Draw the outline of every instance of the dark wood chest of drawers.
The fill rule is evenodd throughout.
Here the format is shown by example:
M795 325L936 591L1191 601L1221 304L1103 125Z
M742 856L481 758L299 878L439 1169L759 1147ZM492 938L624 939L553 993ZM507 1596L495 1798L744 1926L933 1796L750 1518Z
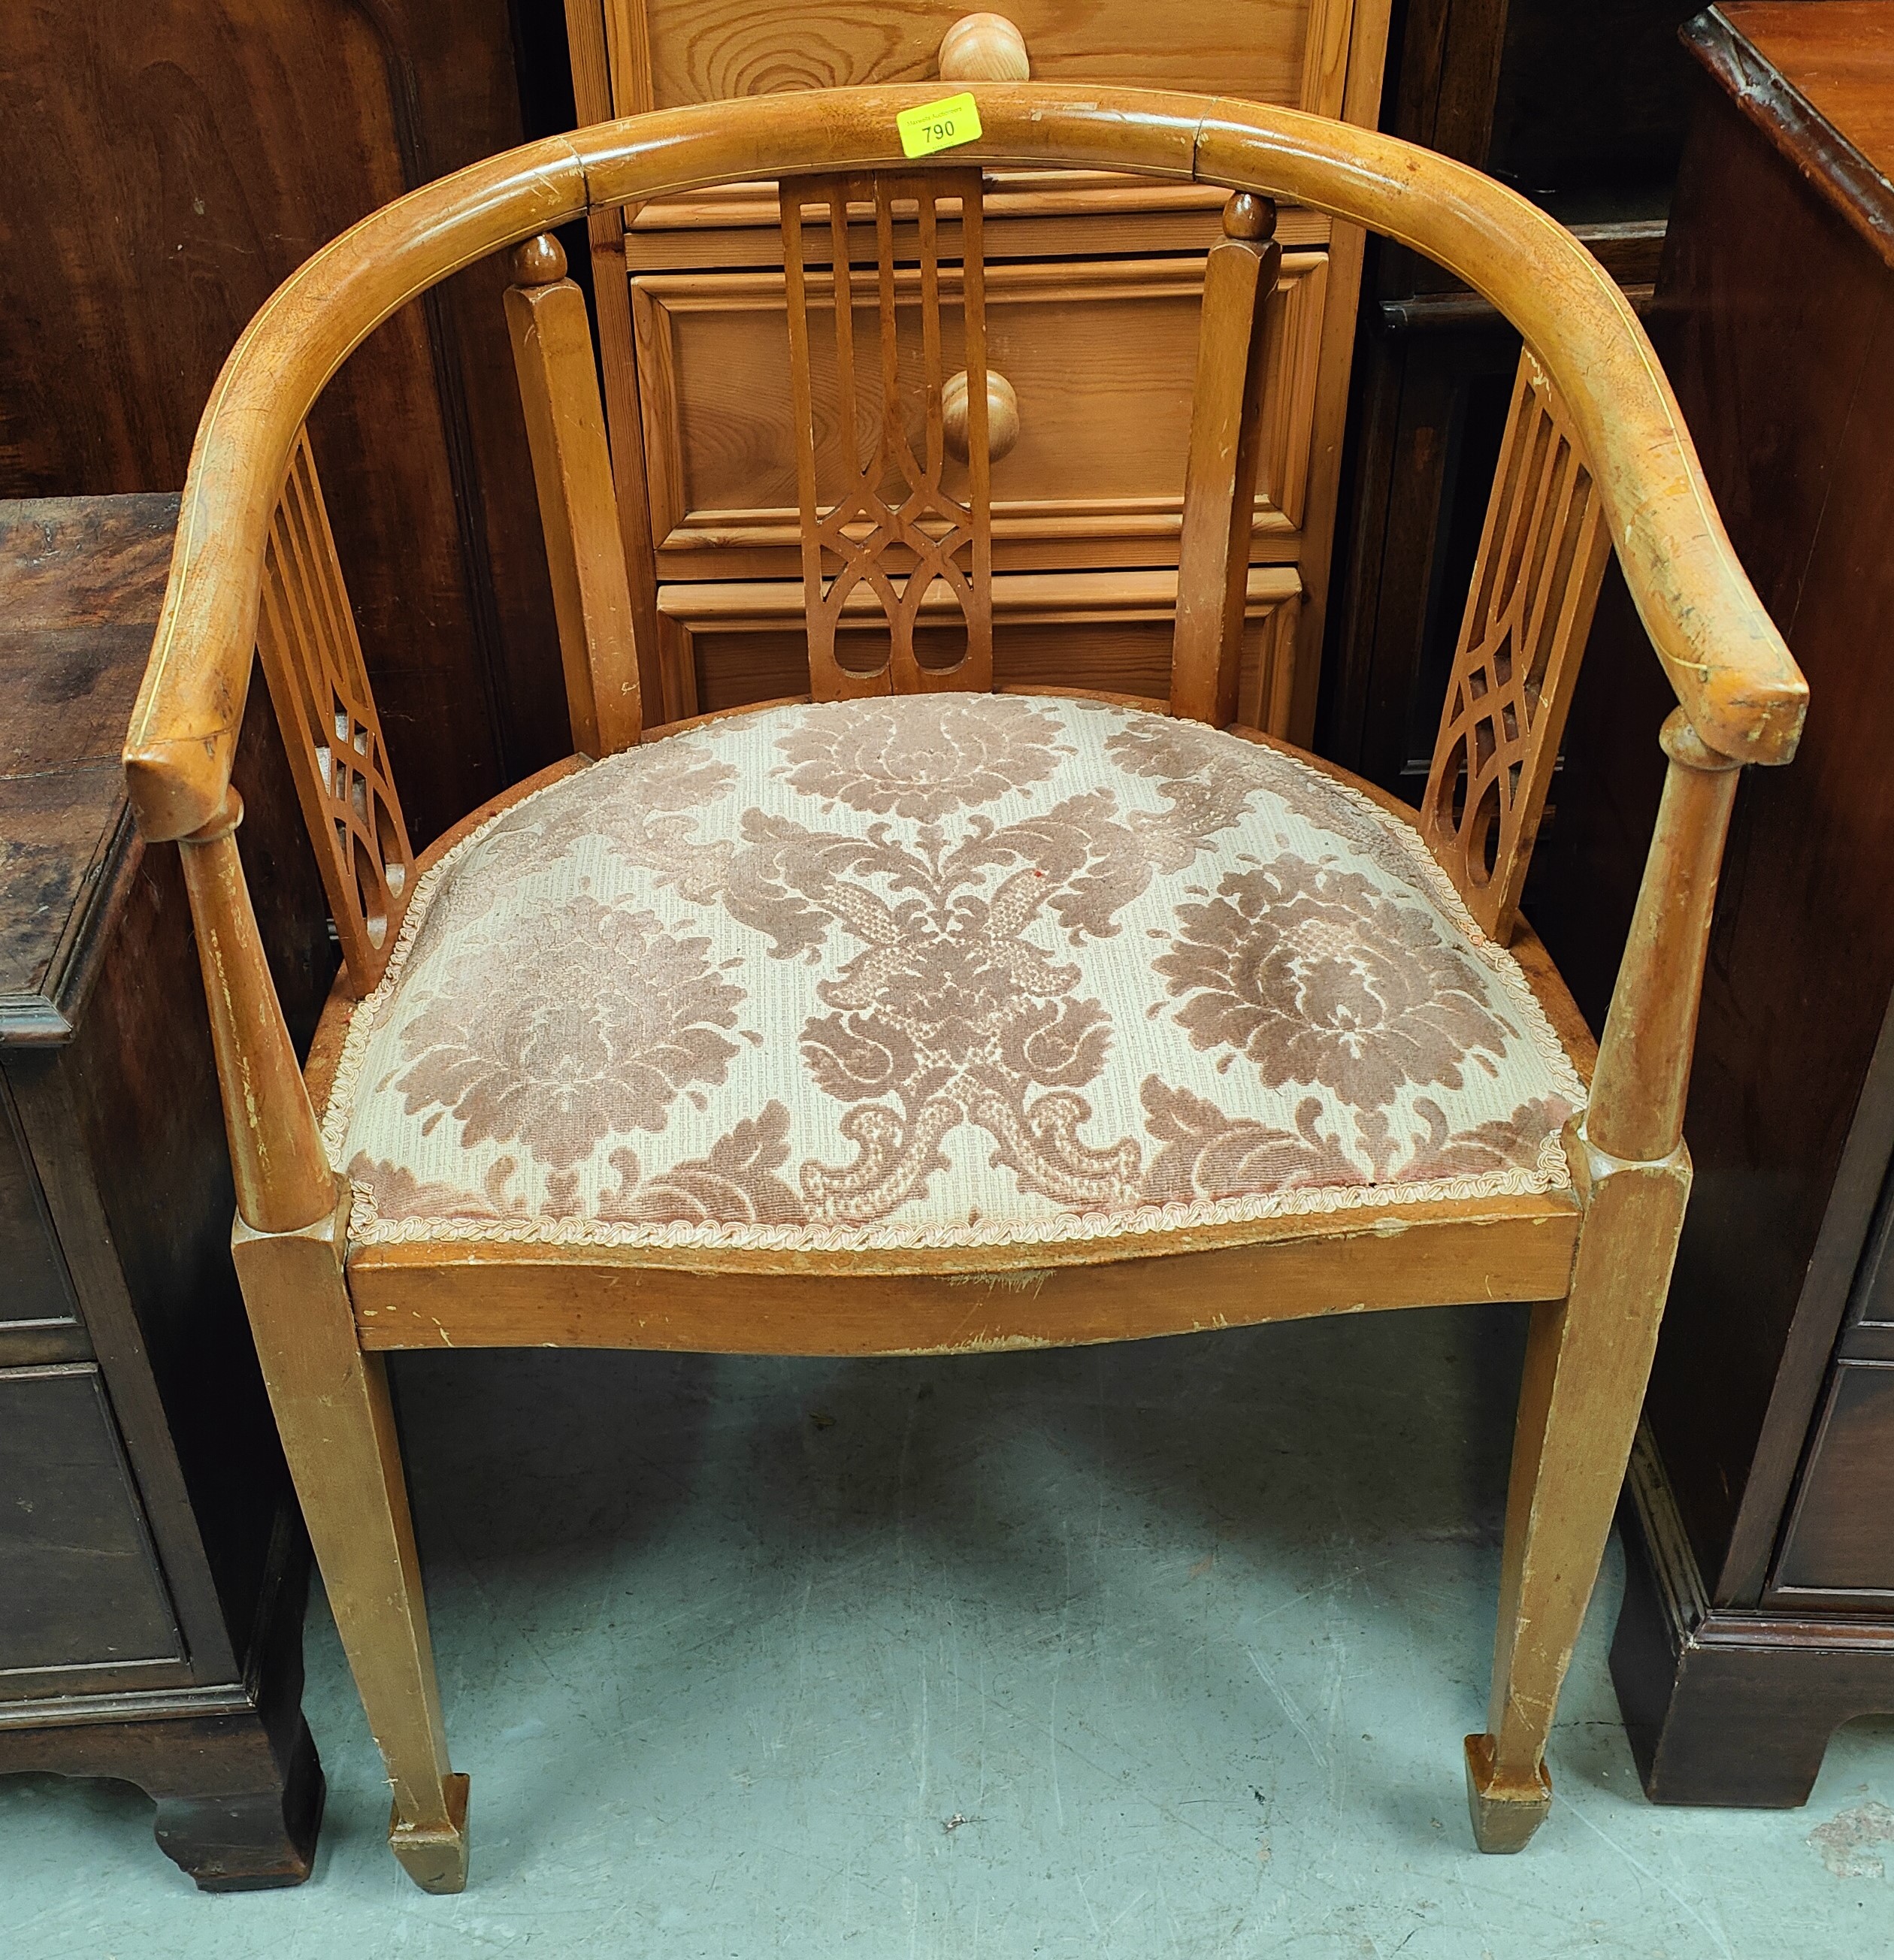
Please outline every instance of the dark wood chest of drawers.
M291 1883L307 1875L321 1809L323 1777L299 1704L307 1553L264 1396L228 1251L234 1201L196 958L176 851L143 848L128 818L117 756L151 639L178 500L154 495L0 504L0 1769L123 1777L156 1797L158 1844L207 1889ZM244 736L247 855L277 975L309 1025L333 968L324 911L266 703L258 689Z
M1690 26L1696 100L1649 321L1736 547L1811 684L1807 732L1791 767L1749 772L1739 797L1710 955L1686 1126L1697 1173L1627 1505L1629 1583L1612 1667L1650 1794L1673 1802L1793 1804L1805 1799L1834 1727L1854 1714L1894 1710L1894 6L1852 0L1714 9ZM1589 1013L1599 1011L1621 945L1663 768L1653 737L1668 692L1620 588L1606 599L1580 682L1529 910Z

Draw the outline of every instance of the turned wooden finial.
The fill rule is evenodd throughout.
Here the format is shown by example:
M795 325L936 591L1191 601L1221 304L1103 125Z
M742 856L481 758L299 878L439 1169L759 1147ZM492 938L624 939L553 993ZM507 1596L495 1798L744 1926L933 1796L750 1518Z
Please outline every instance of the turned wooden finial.
M549 234L542 234L516 245L511 255L511 264L515 282L525 287L552 285L567 276L568 262L565 250L557 238Z
M979 11L961 18L948 29L939 46L939 73L942 80L960 81L1020 81L1030 78L1030 62L1023 34L1014 23L1001 14Z
M1277 207L1273 200L1245 191L1233 193L1227 202L1222 214L1222 226L1225 236L1232 239L1258 242L1273 237L1277 224Z

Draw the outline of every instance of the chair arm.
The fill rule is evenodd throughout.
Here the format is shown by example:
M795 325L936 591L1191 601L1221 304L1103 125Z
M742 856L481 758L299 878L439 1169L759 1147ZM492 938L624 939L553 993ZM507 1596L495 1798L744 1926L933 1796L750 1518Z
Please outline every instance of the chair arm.
M193 444L163 606L123 752L129 791L142 832L151 839L183 838L213 819L227 788L256 648L265 550L275 507L304 420L334 372L374 328L434 285L503 244L581 215L587 208L583 170L568 141L553 138L473 166L373 213L313 256L272 294L240 336L215 382Z
M1224 100L1205 117L1196 147L1197 174L1211 181L1300 199L1416 248L1482 294L1516 326L1566 404L1590 462L1630 592L1679 700L1706 744L1743 762L1786 763L1797 746L1806 709L1807 684L1743 569L1715 508L1679 406L1640 322L1610 275L1568 231L1518 195L1472 169L1386 135Z

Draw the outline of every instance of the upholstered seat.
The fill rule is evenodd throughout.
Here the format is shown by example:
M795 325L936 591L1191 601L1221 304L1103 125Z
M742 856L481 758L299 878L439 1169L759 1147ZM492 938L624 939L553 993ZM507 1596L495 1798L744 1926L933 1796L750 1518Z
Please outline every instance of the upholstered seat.
M1415 832L1395 816L1290 754L1192 722L1074 699L949 694L762 710L627 751L546 786L470 834L420 881L382 985L353 1012L325 1116L328 1149L354 1183L354 1241L493 1239L796 1249L966 1246L1103 1237L1423 1198L1543 1192L1568 1179L1558 1132L1584 1091L1512 956L1485 940Z

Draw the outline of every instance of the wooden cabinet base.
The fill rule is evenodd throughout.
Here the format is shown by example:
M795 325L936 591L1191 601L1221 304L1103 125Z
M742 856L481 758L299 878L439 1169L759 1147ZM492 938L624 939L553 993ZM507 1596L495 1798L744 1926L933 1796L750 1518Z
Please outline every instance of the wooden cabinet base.
M1679 1805L1792 1809L1807 1801L1833 1731L1855 1716L1894 1710L1894 1623L1813 1618L1711 1606L1660 1462L1647 1432L1635 1448L1620 1519L1626 1554L1626 1589L1610 1656L1612 1672L1641 1779L1652 1802Z
M301 1711L303 1611L307 1592L308 1557L298 1529L294 1548L284 1549L265 1607L253 1678L241 1682L150 1693L117 1692L0 1707L0 1774L30 1771L123 1780L140 1787L158 1803L154 1833L158 1846L205 1891L240 1891L298 1885L310 1875L326 1787L316 1748Z
M206 1021L191 998L199 969L177 851L142 847L128 818L117 752L151 641L170 558L178 499L166 495L0 503L0 1770L124 1779L157 1799L158 1844L206 1889L294 1884L308 1876L323 1803L323 1777L298 1707L309 1553L248 1332L229 1248L234 1199ZM323 899L264 689L251 689L243 744L244 842L272 971L301 999L291 1020L305 1039L335 967Z

